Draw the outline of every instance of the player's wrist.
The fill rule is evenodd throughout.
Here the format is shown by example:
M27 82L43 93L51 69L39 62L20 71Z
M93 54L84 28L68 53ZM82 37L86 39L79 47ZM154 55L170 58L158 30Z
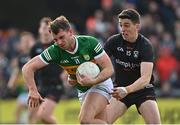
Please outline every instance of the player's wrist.
M128 94L131 93L132 93L132 88L129 86L125 87L125 88Z
M29 87L29 91L31 92L35 92L38 91L36 87Z
M101 78L102 79L99 75L95 78L93 78L92 84L94 85L98 84L102 82Z
M91 81L91 85L96 85L98 82L99 81L95 78L92 78Z

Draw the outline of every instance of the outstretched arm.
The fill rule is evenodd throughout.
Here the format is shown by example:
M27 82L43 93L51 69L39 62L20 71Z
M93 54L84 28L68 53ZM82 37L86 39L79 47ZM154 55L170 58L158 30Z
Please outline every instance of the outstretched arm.
M36 71L41 68L47 65L48 64L46 64L41 60L39 56L35 56L37 57L32 58L29 62L24 65L22 69L24 80L27 85L29 89L29 96L28 103L30 107L37 107L43 100L43 99L38 92L35 82L34 77L35 70Z

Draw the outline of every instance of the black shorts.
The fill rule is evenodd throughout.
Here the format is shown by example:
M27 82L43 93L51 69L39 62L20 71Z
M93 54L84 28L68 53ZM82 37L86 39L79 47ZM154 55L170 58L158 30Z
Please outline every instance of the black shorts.
M39 84L38 89L40 93L43 98L47 98L52 100L58 103L60 99L64 92L64 90L63 86L59 84L60 85L50 84L52 85L43 84L45 85L40 85Z
M135 104L137 109L139 108L141 104L147 100L155 100L156 102L156 97L155 93L154 88L146 88L139 90L136 92L132 93L128 95L124 98L120 100L120 101L124 103L127 107L128 108L134 104Z

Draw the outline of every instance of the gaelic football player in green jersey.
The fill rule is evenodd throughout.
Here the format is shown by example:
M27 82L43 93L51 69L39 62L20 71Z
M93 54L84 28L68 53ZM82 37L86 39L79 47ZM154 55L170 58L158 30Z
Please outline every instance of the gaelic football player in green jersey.
M79 118L81 124L87 124L92 123L100 124L107 123L101 119L101 114L109 102L111 96L110 94L113 88L111 77L113 73L113 67L109 57L103 49L97 39L93 37L89 36L77 36L73 35L73 32L70 26L69 22L64 16L60 16L53 21L50 25L51 30L54 38L55 43L44 51L39 55L30 60L23 68L23 75L29 89L29 99L28 103L30 107L37 107L43 99L40 95L37 89L34 79L34 72L39 69L51 63L55 63L60 65L62 67L68 72L69 76L69 83L74 85L78 92L78 96L81 103L81 108ZM82 77L76 74L76 70L79 65L87 61L91 61L97 64L101 70L100 74L95 78L91 78L87 76ZM77 79L78 76L78 81Z

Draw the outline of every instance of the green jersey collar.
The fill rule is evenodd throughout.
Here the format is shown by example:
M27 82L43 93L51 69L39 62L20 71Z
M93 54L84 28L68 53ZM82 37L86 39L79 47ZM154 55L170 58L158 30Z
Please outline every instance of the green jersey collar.
M76 44L74 45L76 46L73 52L66 50L64 50L71 54L75 54L77 52L78 48L78 41L77 37L73 35L73 36L75 39Z

